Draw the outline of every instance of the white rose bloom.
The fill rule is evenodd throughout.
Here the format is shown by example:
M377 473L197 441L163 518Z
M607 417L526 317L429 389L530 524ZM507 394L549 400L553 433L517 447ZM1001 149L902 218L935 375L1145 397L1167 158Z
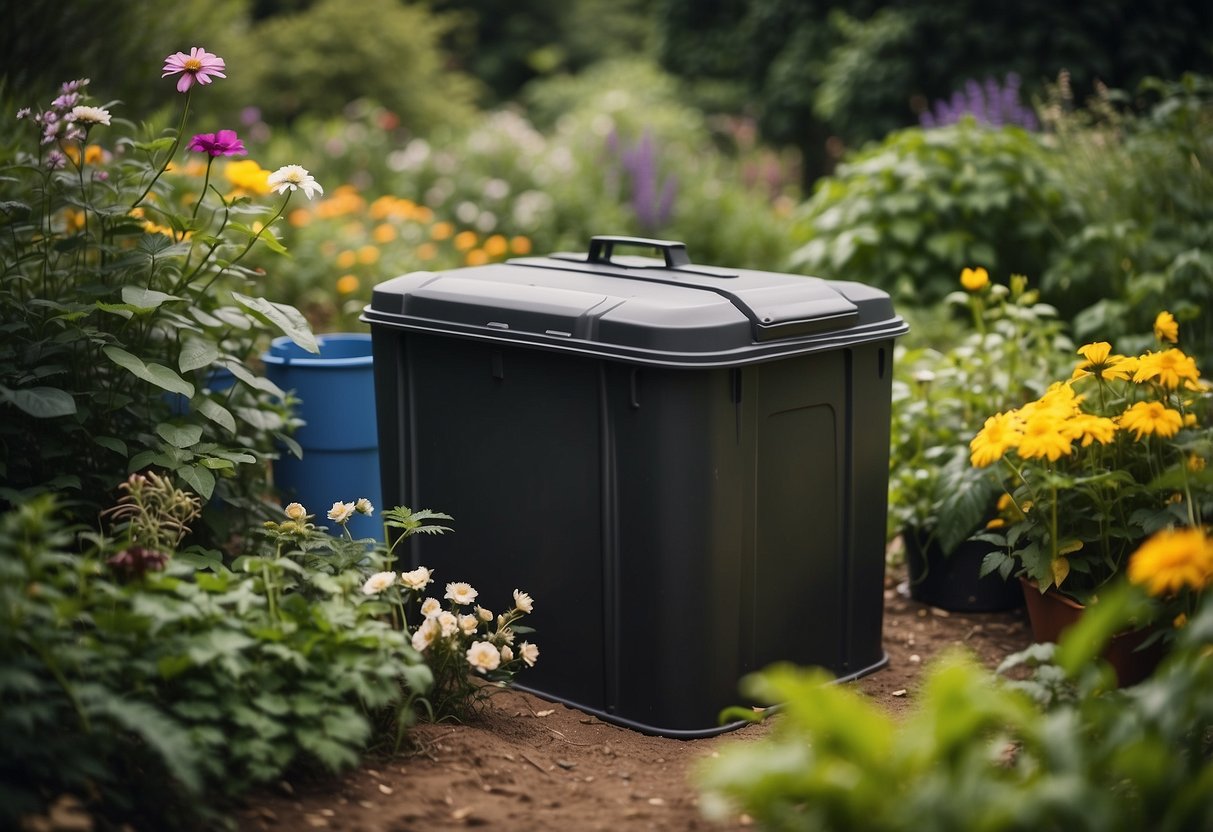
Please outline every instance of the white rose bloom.
M519 611L530 614L533 610L533 600L530 595L515 588L513 595L516 607Z
M425 650L432 642L439 629L437 623L432 619L426 619L422 624L414 633L411 640L413 648L421 652Z
M500 654L502 662L510 662L514 657L513 651L509 645L503 645L500 650Z
M292 502L285 507L285 513L288 518L293 521L298 521L306 518L306 510L304 506L297 502Z
M425 567L418 567L417 569L401 574L400 578L403 585L410 589L419 591L432 582L432 571Z
M442 611L440 602L436 599L429 597L424 600L420 608L421 613L426 619L430 619L436 616Z
M534 666L539 656L539 650L537 646L525 641L520 645L519 652L521 657L528 666Z
M478 595L477 591L468 584L464 582L453 582L446 585L446 592L444 597L460 605L470 605Z
M455 615L448 611L443 611L434 619L441 629L441 633L444 638L448 638L456 633L459 629L458 621Z
M354 503L350 502L341 502L339 501L334 503L327 513L327 517L331 520L338 523L343 523L347 521L354 512Z
M490 610L489 610L477 605L475 610L481 621L485 622L489 622L493 619L493 615Z
M476 616L472 615L460 615L458 618L458 625L460 630L466 635L471 635L475 632L478 625L478 620Z
M496 647L488 642L480 641L473 644L466 653L468 664L482 674L495 669L499 666L501 657Z
M354 505L354 510L358 513L368 516L372 515L374 511L374 507L370 500L366 498L359 498Z
M391 587L396 582L396 573L392 571L374 573L367 579L362 588L363 593L369 595L377 594Z

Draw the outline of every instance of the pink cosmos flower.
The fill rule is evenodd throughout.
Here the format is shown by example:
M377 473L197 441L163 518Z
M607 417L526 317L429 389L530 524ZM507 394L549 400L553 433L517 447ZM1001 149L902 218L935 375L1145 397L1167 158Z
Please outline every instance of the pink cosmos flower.
M195 82L205 85L211 82L211 76L225 78L225 60L199 47L193 47L189 55L179 52L166 57L162 78L182 72L182 77L178 80L177 87L178 92L187 92Z
M234 130L221 130L213 134L198 134L192 138L187 148L189 150L208 154L213 157L246 155L248 152Z

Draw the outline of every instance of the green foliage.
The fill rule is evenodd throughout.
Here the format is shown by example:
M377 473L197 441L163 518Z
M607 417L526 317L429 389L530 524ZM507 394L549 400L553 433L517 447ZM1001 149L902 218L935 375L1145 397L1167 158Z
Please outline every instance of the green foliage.
M1037 275L1044 271L1050 252L1077 227L1078 212L1059 181L1048 151L1035 136L1015 127L989 129L969 121L931 131L914 128L894 133L883 142L854 155L818 183L810 200L800 209L794 235L799 247L791 259L795 269L834 279L856 280L887 289L897 300L920 306L937 302L951 290L954 277L964 267L979 264L998 272Z
M1066 191L1076 199L1086 220L1081 232L1066 239L1053 254L1041 282L1063 302L1063 314L1073 318L1076 338L1115 339L1124 351L1135 352L1148 346L1153 313L1160 308L1170 309L1183 326L1188 349L1206 366L1213 362L1213 138L1213 80L1191 74L1176 82L1147 81L1138 92L1140 115L1135 115L1123 94L1105 90L1080 110L1074 110L1073 96L1065 82L1056 87L1043 111L1057 151L1057 170Z
M1008 286L993 284L973 292L956 292L947 297L946 308L911 316L911 333L896 347L892 396L892 420L889 483L889 537L905 531L924 539L935 537L946 555L994 517L994 504L1001 490L993 479L969 466L969 443L987 417L1044 392L1046 380L1071 364L1072 345L1063 333L1054 308L1040 301L1038 291L1027 289L1024 277L1012 277ZM946 334L956 310L968 312L973 327L966 333Z
M211 179L213 156L195 170L168 167L180 150L190 101L198 86L186 93L177 130L141 131L103 109L96 122L70 120L71 104L56 103L23 119L24 144L0 160L0 311L5 333L0 345L0 501L9 502L53 490L70 495L81 519L89 520L128 473L152 466L172 472L206 501L217 491L234 504L252 504L265 482L264 462L274 454L275 437L288 427L288 413L275 397L283 394L251 367L260 347L279 331L314 350L314 336L297 310L255 296L260 275L241 261L254 248L282 249L267 229L280 216L291 196L280 202L276 214L239 191L223 195ZM87 101L85 86L62 93Z
M774 830L980 830L998 832L1053 830L1180 830L1209 828L1213 821L1213 665L1207 659L1213 639L1213 595L1206 597L1197 615L1178 634L1166 660L1150 679L1130 689L1116 690L1111 668L1094 660L1101 645L1146 603L1138 593L1123 585L1099 602L1106 610L1088 626L1065 635L1057 654L1059 665L1044 662L1031 682L1014 683L995 677L962 654L954 654L931 667L913 709L897 721L853 688L833 684L824 672L777 666L744 680L744 692L778 708L769 737L721 746L719 758L705 761L697 776L705 814L723 821L745 812L762 828ZM1040 663L1041 650L1012 662Z
M226 569L214 553L182 553L137 575L119 567L128 548L105 561L117 543L62 525L51 498L42 496L0 518L0 724L7 750L0 764L0 817L6 826L66 792L78 796L95 815L148 828L213 828L232 799L253 787L302 768L336 770L355 764L369 745L391 745L391 725L412 723L407 694L424 694L431 675L402 632L392 628L385 605L361 592L365 572L377 565L362 544L314 531L282 540L266 554L245 556ZM307 564L315 543L329 555Z
M327 116L339 112L354 99L370 99L389 109L413 134L428 134L438 126L467 122L476 88L468 77L447 69L439 44L449 26L421 4L404 4L394 0L319 0L304 11L265 18L250 27L247 37L232 44L229 63L233 68L226 100L240 106L255 100L269 123L288 122L304 114ZM272 97L262 94L273 89Z

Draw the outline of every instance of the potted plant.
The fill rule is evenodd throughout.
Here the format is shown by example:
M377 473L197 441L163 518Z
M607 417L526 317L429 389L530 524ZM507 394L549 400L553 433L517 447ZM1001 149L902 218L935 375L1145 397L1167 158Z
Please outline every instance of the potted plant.
M946 609L960 611L1000 610L1022 605L1022 593L998 579L983 579L980 573L981 560L989 544L967 540L996 517L999 484L968 464L968 442L989 409L1000 409L1030 394L1033 379L1048 378L1058 366L1057 356L1069 348L1053 308L1040 302L1038 292L1028 289L1026 277L1012 276L1008 286L992 283L985 269L965 269L960 279L965 289L948 296L949 305L968 309L973 327L949 350L899 345L895 367L890 472L890 538L900 535L905 548L911 598Z
M1171 314L1163 311L1154 323L1158 348L1133 357L1115 354L1109 342L1088 343L1077 350L1080 359L1068 378L1054 382L1043 395L1016 408L992 414L970 442L972 467L986 471L999 484L1015 512L1001 528L985 530L975 538L999 547L985 556L981 572L1022 579L1037 641L1056 641L1057 632L1043 616L1055 603L1070 607L1070 614L1056 623L1062 627L1085 606L1095 602L1105 586L1125 569L1130 555L1160 530L1202 529L1213 512L1213 479L1206 467L1213 450L1213 428L1209 424L1213 393L1192 358L1176 347L1179 330Z

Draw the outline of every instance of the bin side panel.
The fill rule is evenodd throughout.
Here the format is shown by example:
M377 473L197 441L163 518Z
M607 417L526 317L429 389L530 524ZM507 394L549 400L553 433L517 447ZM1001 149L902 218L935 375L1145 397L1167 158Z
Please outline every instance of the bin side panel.
M450 513L453 532L439 537L415 536L409 565L423 564L437 570L433 596L441 598L446 581L467 581L482 594L476 601L497 614L512 606L511 589L520 588L535 598L535 612L523 621L537 631L522 638L540 645L541 660L518 679L522 684L593 707L603 707L603 591L598 374L594 363L560 354L411 335L405 348L409 392L408 473L400 478L404 503Z
M736 702L739 675L740 551L744 546L741 516L744 453L738 442L739 409L733 399L729 370L697 370L629 369L620 364L612 374L610 398L616 450L619 544L618 659L608 672L615 674L613 714L631 721L663 729L702 731L716 727L719 710Z
M753 584L753 670L781 660L839 670L846 627L844 576L846 545L842 530L841 488L843 484L840 424L845 421L845 363L839 351L761 365L757 369L757 411L754 508L756 544Z
M882 642L883 597L887 519L893 341L889 340L859 346L850 351L851 440L852 470L849 498L852 508L848 515L852 528L852 554L848 562L851 611L849 617L851 622L842 671L848 674L861 673L882 663L885 657Z

